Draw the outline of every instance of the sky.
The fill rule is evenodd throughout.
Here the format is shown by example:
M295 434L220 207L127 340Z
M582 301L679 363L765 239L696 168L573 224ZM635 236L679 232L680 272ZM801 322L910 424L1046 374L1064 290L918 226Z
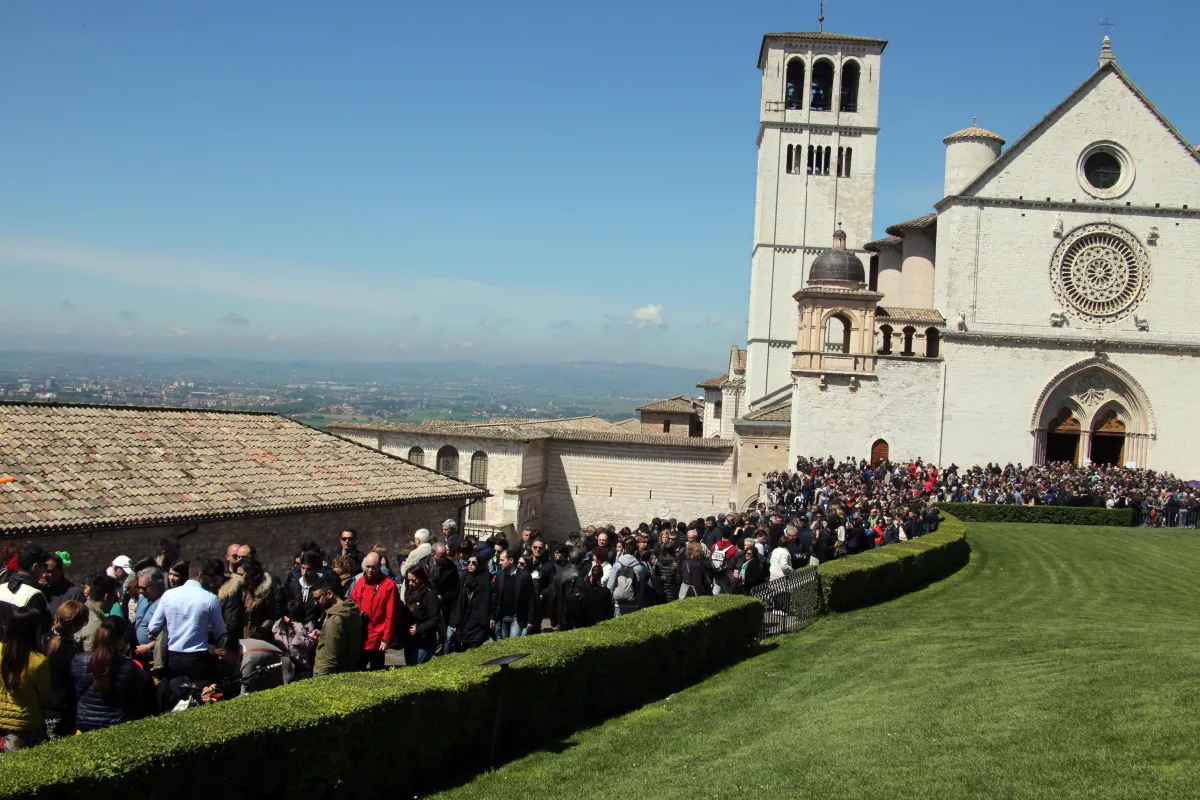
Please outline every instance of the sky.
M636 361L720 370L732 344L745 344L754 199L760 76L755 64L763 32L815 30L817 2L524 2L390 2L60 0L0 6L0 349L361 361L473 360L515 364L575 360ZM1012 142L1094 71L1107 15L1118 62L1190 141L1200 140L1200 110L1194 95L1200 3L1066 0L988 4L828 0L825 31L885 38L875 210L876 236L889 224L927 213L941 196L945 135L977 120Z

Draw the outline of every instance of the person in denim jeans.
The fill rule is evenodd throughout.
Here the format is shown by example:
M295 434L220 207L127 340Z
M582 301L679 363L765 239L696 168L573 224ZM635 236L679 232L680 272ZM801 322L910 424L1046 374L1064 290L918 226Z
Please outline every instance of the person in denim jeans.
M492 629L497 639L513 638L530 634L540 622L537 618L537 595L532 579L528 573L518 568L511 551L505 550L499 553L499 570L495 576L492 597Z

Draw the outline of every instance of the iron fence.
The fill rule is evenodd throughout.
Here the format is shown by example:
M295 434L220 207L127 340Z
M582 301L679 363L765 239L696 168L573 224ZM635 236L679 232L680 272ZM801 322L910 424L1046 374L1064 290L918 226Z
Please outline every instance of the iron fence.
M1196 528L1200 520L1200 512L1186 508L1174 507L1160 508L1152 507L1145 511L1135 507L1134 514L1134 525L1141 527L1168 528Z
M749 594L763 601L765 606L761 634L761 638L799 631L812 622L818 614L820 605L818 575L816 567L805 567L785 577L770 581L751 590Z

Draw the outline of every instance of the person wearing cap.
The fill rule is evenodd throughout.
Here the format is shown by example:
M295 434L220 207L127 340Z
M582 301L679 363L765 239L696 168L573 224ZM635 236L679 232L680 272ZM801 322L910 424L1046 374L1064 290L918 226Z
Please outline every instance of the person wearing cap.
M130 557L125 555L118 555L111 563L106 572L107 575L117 581L118 589L116 602L119 603L123 602L125 593L125 582L134 572L132 561Z

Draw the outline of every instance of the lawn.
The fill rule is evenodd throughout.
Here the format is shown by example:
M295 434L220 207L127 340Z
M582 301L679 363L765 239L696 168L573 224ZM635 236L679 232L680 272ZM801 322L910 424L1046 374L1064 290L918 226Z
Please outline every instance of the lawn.
M818 798L1135 798L1200 796L1200 596L1200 533L1038 525L970 525L968 536L973 552L970 565L945 581L883 605L823 619L805 631L775 640L774 647L679 694L576 735L550 751L537 752L438 797L503 798L813 797ZM609 687L594 694L620 690L616 674Z

